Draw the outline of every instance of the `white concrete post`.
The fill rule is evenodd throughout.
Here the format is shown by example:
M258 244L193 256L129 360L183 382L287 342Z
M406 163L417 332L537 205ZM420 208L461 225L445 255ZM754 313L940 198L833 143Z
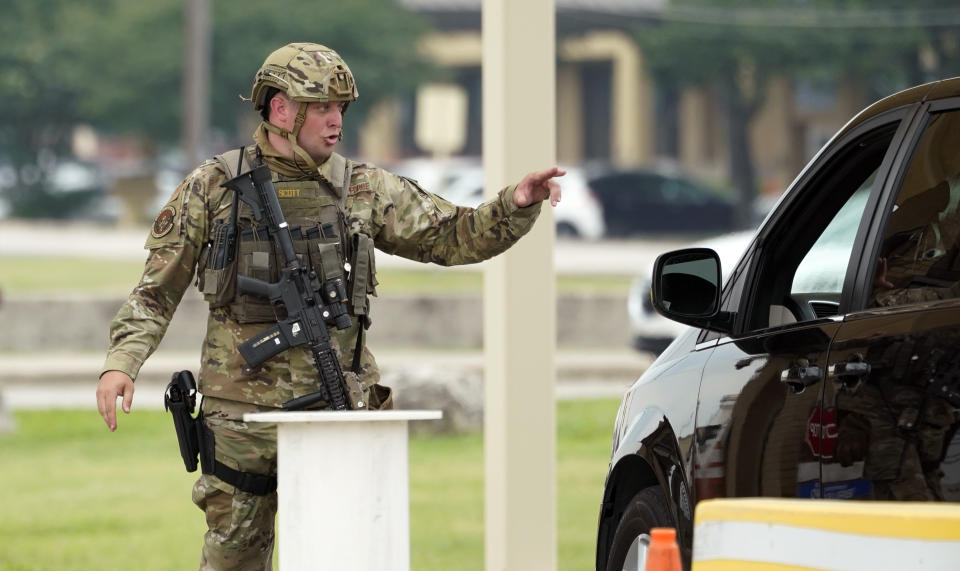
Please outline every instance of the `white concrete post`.
M278 453L278 473L279 567L281 571L324 569L348 569L358 571L408 571L410 566L409 523L409 480L407 447L407 423L411 420L441 419L442 411L305 411L245 414L244 421L277 423Z
M557 568L556 498L555 373L556 313L555 273L553 264L555 227L550 203L544 203L536 226L511 249L486 263L484 286L485 405L484 410L485 490L485 568L489 571L527 570L548 571ZM504 185L518 182L525 173L553 166L556 155L556 107L555 8L553 0L484 0L482 5L483 47L483 160L488 194L497 191Z

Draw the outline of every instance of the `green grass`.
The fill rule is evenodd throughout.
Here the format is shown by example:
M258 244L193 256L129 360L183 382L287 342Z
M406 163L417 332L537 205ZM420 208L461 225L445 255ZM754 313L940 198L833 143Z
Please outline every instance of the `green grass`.
M190 502L190 490L196 475L183 471L170 418L160 411L141 411L122 416L119 431L110 434L95 411L20 411L14 415L19 427L13 435L0 436L0 514L0 570L72 570L135 569L142 571L196 568L204 525L202 514ZM413 436L410 447L412 570L483 570L483 447L480 433L454 436ZM611 429L618 402L608 399L559 402L557 416L558 561L560 570L592 569L597 511L608 459Z
M0 257L0 287L6 295L74 293L120 294L124 295L130 292L139 280L144 266L143 262L113 260L90 258L50 258Z
M6 295L46 295L70 293L109 295L125 295L136 285L143 270L143 262L86 258L48 258L0 257L0 287ZM378 274L380 295L419 294L447 294L480 293L482 289L482 272L433 267L428 267L422 270L381 270ZM624 293L628 291L632 275L563 275L558 277L557 286L559 293Z
M125 418L120 431L110 435L95 411L71 412L22 412L15 415L19 430L11 436L0 437L0 482L0 501L4 515L0 520L0 570L124 569L142 568L175 570L196 567L199 559L196 547L203 531L203 519L189 501L192 476L183 471L169 419L159 412L141 412Z

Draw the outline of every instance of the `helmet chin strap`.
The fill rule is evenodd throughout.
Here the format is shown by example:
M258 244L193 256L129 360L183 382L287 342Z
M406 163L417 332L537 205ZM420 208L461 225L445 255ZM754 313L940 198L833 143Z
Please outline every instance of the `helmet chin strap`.
M300 102L299 108L296 116L294 126L292 132L277 126L267 121L263 122L266 129L271 132L287 139L291 145L291 149L294 155L294 161L297 167L306 175L312 177L316 176L320 168L306 150L299 146L297 142L297 138L305 120L306 109L308 104L304 102ZM301 167L301 161L305 164Z

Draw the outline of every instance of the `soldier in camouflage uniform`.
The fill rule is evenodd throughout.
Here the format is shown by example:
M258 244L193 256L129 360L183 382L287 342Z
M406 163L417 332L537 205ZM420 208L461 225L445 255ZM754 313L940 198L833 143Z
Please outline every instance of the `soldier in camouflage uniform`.
M278 260L263 229L254 221L248 206L240 202L236 217L240 237L235 261L222 268L214 263L218 233L232 221L234 194L221 186L228 178L233 159L244 173L257 156L270 168L284 214L295 233L296 252L320 274L330 273L329 254L334 253L346 277L352 326L344 330L330 329L331 340L357 408L384 409L392 407L390 389L378 383L380 376L375 359L363 342L363 328L369 325L367 296L375 294L376 278L373 248L423 262L445 265L476 263L503 252L532 228L543 200L560 201L560 188L554 178L565 173L556 167L530 174L475 209L459 207L419 187L417 183L367 164L356 163L332 152L341 135L343 113L358 94L351 71L337 53L322 45L294 42L272 53L256 74L251 99L264 120L253 134L254 145L232 155L204 162L184 179L157 216L145 245L150 251L142 278L110 325L110 345L97 390L98 408L110 431L116 430L116 405L121 396L124 413L130 411L137 372L159 343L184 292L194 278L211 306L199 377L203 419L214 435L216 461L242 473L268 478L276 474L276 426L242 421L244 413L274 410L291 399L319 391L318 373L310 350L306 346L292 347L249 372L236 347L276 321L275 309L267 302L236 293L237 274L277 281ZM241 489L212 474L203 474L193 488L193 501L206 512L207 527L200 569L271 569L277 492L255 493Z
M852 379L852 385L839 381L836 405L839 414L836 459L843 467L864 460L864 477L872 483L871 499L886 501L944 501L941 465L957 421L958 387L960 355L942 348L956 346L960 335L948 326L919 337L910 334L889 336L879 332L863 361L873 365L869 377ZM835 349L840 355L846 348L840 343Z

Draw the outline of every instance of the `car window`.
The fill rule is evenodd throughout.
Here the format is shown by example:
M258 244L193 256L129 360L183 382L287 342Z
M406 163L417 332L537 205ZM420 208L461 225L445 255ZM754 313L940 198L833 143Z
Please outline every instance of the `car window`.
M871 304L886 307L960 297L960 214L957 207L960 202L960 110L932 115L916 145L899 187L883 235Z
M830 222L798 266L791 289L791 295L819 292L841 294L846 268L846 263L851 254L860 220L863 214L877 171L874 171L854 193Z
M703 192L684 181L675 179L665 178L661 187L665 200L672 203L691 205L705 204L707 201L707 197Z
M744 325L747 330L756 330L812 320L837 314L852 252L868 199L898 124L894 121L837 144L836 151L824 158L799 187L794 189L772 222L769 232L763 237L752 290L752 301L746 305L747 318Z
M662 184L660 177L647 174L639 173L635 175L624 175L624 182L619 183L622 187L629 188L644 201L657 203L663 201Z

